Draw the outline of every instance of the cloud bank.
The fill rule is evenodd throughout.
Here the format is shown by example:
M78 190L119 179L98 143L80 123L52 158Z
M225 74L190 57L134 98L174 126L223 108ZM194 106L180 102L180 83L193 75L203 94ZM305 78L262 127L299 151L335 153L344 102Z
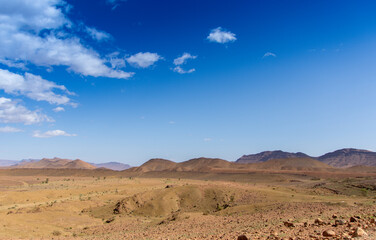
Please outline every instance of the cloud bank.
M12 0L12 1L1 1L0 16L1 21L0 28L0 62L11 67L22 67L30 63L39 66L51 67L56 66L65 66L71 71L85 76L104 77L123 79L131 77L133 73L125 72L121 70L113 69L106 65L106 59L102 58L99 53L83 45L80 38L70 33L80 29L65 16L70 7L65 1L59 0ZM106 38L106 34L97 30L89 27L88 33L98 39L102 39Z
M50 118L43 114L38 111L33 111L29 110L18 102L14 100L8 98L0 97L0 122L7 123L23 123L26 125L34 124L46 121L48 122L52 122L54 120Z
M65 86L61 85L58 85L53 82L49 81L43 79L39 76L28 73L26 72L24 76L10 72L7 70L0 69L0 89L9 94L20 95L24 95L34 100L39 101L46 101L52 104L68 104L75 105L67 95L72 95L72 93L67 90ZM64 94L58 94L53 91L58 90Z

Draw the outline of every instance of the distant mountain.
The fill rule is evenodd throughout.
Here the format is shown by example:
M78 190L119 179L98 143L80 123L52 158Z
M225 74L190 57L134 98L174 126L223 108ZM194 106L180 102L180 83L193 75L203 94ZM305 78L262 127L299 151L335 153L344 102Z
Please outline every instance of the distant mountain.
M18 164L19 162L20 161L8 160L0 160L0 167L6 167Z
M77 159L72 161L71 161L65 164L62 168L73 169L96 169L97 167L90 164L81 160Z
M245 164L234 162L230 162L222 159L214 158L205 158L201 157L178 163L169 160L161 159L152 159L140 166L126 170L126 171L143 173L152 172L194 172L217 173L244 173L259 170L284 171L335 171L334 168L324 163L312 158L298 158L276 159L268 160L264 162Z
M247 155L244 155L235 161L238 163L253 163L264 162L273 159L279 159L298 158L312 158L308 155L300 152L294 153L286 152L279 150L275 151L265 151L260 153Z
M78 159L77 160L73 160L57 158L50 159L46 158L44 158L38 161L22 161L17 165L13 167L16 168L45 168L64 169L95 169L96 167L88 163Z
M162 171L169 170L174 168L174 167L178 164L174 162L169 160L158 158L154 158L156 159L151 159L143 164L141 166L129 169L130 171L141 172Z
M209 172L213 169L219 169L231 168L231 165L236 164L222 159L212 158L205 158L201 157L178 163L169 160L163 159L152 159L148 161L139 167L129 169L129 171L140 172L157 172L161 171L180 172L184 171L185 172Z
M99 168L101 168L101 167L117 171L120 171L125 170L131 168L131 166L130 165L117 162L109 162L105 163L98 163L100 164L92 163L91 164Z
M341 149L336 151L325 154L317 158L319 160L332 166L337 167L343 168L361 165L368 166L376 166L376 152L365 150L349 148L344 148L346 149Z

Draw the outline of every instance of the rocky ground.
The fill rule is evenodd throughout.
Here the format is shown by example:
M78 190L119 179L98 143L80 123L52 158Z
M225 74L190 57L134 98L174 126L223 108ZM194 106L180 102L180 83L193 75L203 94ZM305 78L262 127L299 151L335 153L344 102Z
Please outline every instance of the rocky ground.
M196 213L192 214L187 213L167 218L163 221L157 221L153 222L144 218L117 219L110 224L88 228L76 235L97 236L88 239L238 239L271 239L275 240L290 239L314 239L318 240L331 239L376 239L375 206L349 206L331 205L320 203L282 203L263 207L250 214L222 215L205 215Z
M81 177L49 177L45 176L25 177L3 177L0 187L0 239L128 239L201 239L263 239L303 239L331 240L338 239L376 239L376 180L372 177L334 178L320 178L302 174L284 174L258 175L246 175L250 179L236 178L232 175L226 177L232 180L201 180L165 178Z

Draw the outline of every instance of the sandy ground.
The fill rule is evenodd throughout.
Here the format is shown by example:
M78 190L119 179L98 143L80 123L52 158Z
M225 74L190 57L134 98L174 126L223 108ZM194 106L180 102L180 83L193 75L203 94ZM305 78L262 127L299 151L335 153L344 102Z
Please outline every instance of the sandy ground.
M342 239L351 238L360 227L368 234L358 239L376 239L374 218L376 213L376 193L373 187L376 183L373 177L355 177L338 179L322 178L296 174L269 175L262 174L245 177L238 176L215 182L215 178L201 180L170 178L147 178L114 176L97 177L0 176L0 239L234 239L243 234L252 239ZM123 202L125 211L118 214L113 213L118 202ZM334 230L334 236L322 236L325 230ZM314 223L317 218L321 219L320 223ZM341 219L341 225L335 223Z

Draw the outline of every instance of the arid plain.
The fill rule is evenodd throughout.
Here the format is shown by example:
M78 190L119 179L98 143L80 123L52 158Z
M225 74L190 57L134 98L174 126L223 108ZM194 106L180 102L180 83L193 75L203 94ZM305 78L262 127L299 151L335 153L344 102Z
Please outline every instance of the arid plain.
M94 169L32 169L26 168L0 169L0 223L2 228L0 239L237 239L241 234L250 239L349 239L357 237L361 239L375 239L376 195L376 174L372 167L345 169L332 168L318 161L310 159L287 159L273 160L255 164L238 164L218 159L199 158L178 164L166 160L158 159L151 160L140 167L117 171L100 168Z

